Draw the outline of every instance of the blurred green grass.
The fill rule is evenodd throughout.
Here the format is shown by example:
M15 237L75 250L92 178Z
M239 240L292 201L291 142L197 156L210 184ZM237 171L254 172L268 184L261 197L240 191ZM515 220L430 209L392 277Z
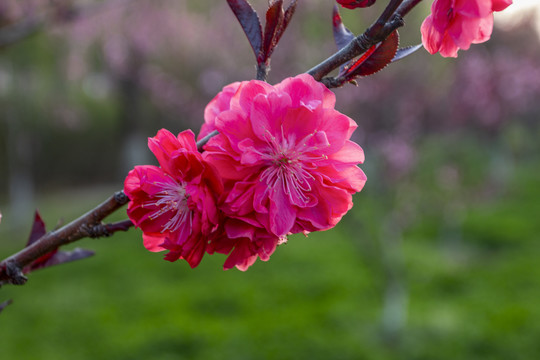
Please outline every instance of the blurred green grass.
M22 287L6 286L0 290L0 300L11 298L15 301L0 316L0 351L4 359L412 359L534 359L540 357L540 305L539 235L540 193L537 161L522 161L517 166L505 192L488 200L468 203L461 225L459 239L447 241L441 232L444 214L434 211L415 218L408 230L404 232L401 246L403 265L401 269L407 300L406 326L396 338L385 335L381 324L387 276L380 242L377 238L378 217L388 207L377 205L381 200L376 186L368 187L356 196L354 209L335 230L295 237L276 251L268 263L258 262L247 272L220 270L225 257L220 255L208 256L195 271L183 262L169 263L143 249L138 229L103 239L82 241L75 245L95 250L98 254L93 258L31 273L28 284ZM50 227L60 215L75 217L109 195L114 189L98 188L80 193L51 194L40 200L41 210ZM25 233L2 231L0 253L5 258L17 245L4 239L24 239Z

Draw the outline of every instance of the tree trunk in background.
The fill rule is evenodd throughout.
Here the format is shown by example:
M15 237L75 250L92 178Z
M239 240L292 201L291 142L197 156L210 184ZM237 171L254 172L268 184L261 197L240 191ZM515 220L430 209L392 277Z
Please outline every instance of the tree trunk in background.
M126 69L120 74L115 74L116 84L118 95L120 99L119 130L119 137L122 142L121 164L119 168L121 178L125 177L129 171L136 165L149 163L149 152L147 146L147 142L148 134L144 132L146 119L144 115L144 107L142 103L143 97L140 81L141 71L143 60L141 56L132 50L126 65Z
M405 269L403 249L403 232L401 222L398 218L400 214L396 211L392 211L382 224L382 229L380 237L382 256L382 263L385 275L385 288L381 321L383 340L392 347L399 347L407 321L409 296L405 276Z
M35 193L35 188L32 170L33 166L33 158L32 153L33 145L31 132L25 130L23 125L18 121L13 111L6 113L7 134L6 139L7 168L9 203L9 211L5 216L10 219L5 223L15 227L20 227L28 224L32 216Z

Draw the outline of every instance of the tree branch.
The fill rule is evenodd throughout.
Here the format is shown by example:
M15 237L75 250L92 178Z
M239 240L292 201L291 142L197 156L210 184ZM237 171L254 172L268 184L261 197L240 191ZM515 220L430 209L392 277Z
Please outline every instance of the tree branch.
M408 14L415 6L419 4L422 0L406 0L400 5L396 12L398 14L403 17L404 16Z
M26 248L0 262L0 283L24 284L27 280L22 271L23 268L42 256L51 252L59 247L87 237L93 238L97 237L108 236L117 231L127 231L133 224L128 220L106 225L100 223L103 219L117 210L128 202L129 200L123 191L118 191L104 202L92 210L83 215L77 219L59 229L46 234Z
M403 17L422 0L391 0L379 18L362 34L353 39L350 43L324 61L312 68L307 73L313 76L316 80L321 81L325 75L344 64L367 51L374 45L384 40L395 30L404 25ZM326 85L332 87L334 83L331 78L325 78L323 82Z

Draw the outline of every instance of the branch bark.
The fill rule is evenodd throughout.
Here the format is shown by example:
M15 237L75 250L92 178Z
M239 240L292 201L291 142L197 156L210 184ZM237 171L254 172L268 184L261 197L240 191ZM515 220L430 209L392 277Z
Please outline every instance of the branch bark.
M326 86L333 87L334 82L332 78L323 79L327 74L344 64L367 51L374 45L384 40L395 30L404 25L403 17L422 0L391 0L379 18L362 34L353 39L350 43L334 54L319 64L306 72L312 76L318 81L322 81Z
M129 200L123 191L118 191L97 207L83 215L77 219L57 230L48 233L43 236L34 243L0 262L0 285L5 283L18 284L24 284L27 280L22 271L23 268L44 255L62 246L87 237L93 238L113 235L112 234L117 231L127 231L133 224L129 220L107 225L101 223L103 219L117 210L128 202Z

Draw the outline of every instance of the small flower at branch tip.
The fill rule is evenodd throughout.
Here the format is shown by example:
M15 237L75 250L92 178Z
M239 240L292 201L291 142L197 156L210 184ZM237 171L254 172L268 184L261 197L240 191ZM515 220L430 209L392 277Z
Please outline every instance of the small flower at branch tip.
M374 4L376 0L336 0L338 4L342 5L341 6L349 9L362 8L368 7Z
M325 230L334 227L352 206L352 195L363 188L366 177L358 165L364 161L363 149L349 139L357 126L353 120L335 110L335 95L329 90L306 73L293 78L289 78L274 86L264 82L255 80L229 85L208 104L205 113L205 124L202 128L200 137L214 130L220 132L205 145L204 159L216 167L223 179L225 190L221 210L227 219L224 228L226 242L217 241L210 246L212 251L230 254L225 267L235 266L245 270L257 257L266 261L279 243L285 242L288 234Z
M491 36L493 25L493 12L503 10L512 4L512 0L435 0L431 7L431 13L424 21L421 26L422 42L427 51L432 54L439 52L442 57L457 57L458 50L468 50L471 44L476 44L486 42Z

